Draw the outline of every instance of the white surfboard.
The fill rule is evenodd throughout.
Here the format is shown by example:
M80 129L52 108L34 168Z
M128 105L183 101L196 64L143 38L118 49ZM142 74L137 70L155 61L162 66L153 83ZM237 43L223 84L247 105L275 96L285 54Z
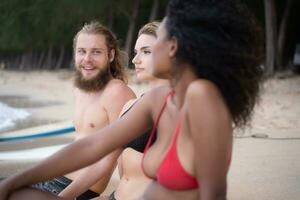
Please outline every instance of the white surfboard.
M44 147L42 147L31 149L22 150L10 151L1 151L0 154L0 162L1 160L10 161L19 161L34 160L38 160L46 158L58 151L64 147L68 145L69 144L65 144L61 145L56 145Z
M67 133L74 133L74 129L73 125L71 121L62 122L45 125L25 129L6 133L0 134L0 161L17 161L38 160L43 159L51 155L73 141L73 137L69 134L65 136L67 137L61 136L53 141L54 140L47 136L52 136ZM15 150L13 147L16 146ZM48 139L50 141L47 143Z

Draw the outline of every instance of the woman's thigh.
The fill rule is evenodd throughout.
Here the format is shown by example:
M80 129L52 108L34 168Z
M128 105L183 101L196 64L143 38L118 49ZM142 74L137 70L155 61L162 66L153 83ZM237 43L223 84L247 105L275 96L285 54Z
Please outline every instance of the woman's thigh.
M26 199L35 200L42 200L40 199L47 200L63 200L63 198L58 197L46 192L41 191L36 189L29 188L25 188L17 191L11 194L9 200L22 200Z

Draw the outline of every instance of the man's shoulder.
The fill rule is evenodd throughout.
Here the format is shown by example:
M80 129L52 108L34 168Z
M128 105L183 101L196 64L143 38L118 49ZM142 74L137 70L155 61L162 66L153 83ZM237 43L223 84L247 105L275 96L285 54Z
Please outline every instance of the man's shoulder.
M107 87L106 85L105 89L110 88L115 88L117 89L121 87L128 87L126 83L123 81L119 79L112 79L107 83Z
M111 79L107 84L107 85L104 90L103 93L105 96L111 96L128 95L135 96L134 92L128 87L128 85L121 80L117 79Z

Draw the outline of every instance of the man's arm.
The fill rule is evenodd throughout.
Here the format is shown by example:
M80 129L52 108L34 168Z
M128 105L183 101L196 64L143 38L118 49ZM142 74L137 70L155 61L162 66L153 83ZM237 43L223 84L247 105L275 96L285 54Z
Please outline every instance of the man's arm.
M60 193L59 196L67 198L74 198L80 195L86 191L92 186L97 183L101 178L103 185L103 190L107 186L107 182L103 179L109 179L116 165L117 159L120 154L122 150L118 149L105 157L94 164L84 169L80 175L73 180L71 184ZM135 97L134 93L122 82L117 81L108 86L108 87L104 93L102 98L104 98L105 103L104 108L108 117L110 124L117 119L122 109L126 102Z

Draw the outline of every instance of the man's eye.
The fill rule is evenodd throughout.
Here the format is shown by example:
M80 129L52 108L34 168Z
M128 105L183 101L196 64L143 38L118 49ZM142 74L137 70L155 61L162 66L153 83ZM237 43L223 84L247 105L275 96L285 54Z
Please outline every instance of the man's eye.
M84 54L86 52L84 50L80 49L78 49L77 52L79 54Z
M97 55L102 53L102 51L98 50L93 52L93 53Z

